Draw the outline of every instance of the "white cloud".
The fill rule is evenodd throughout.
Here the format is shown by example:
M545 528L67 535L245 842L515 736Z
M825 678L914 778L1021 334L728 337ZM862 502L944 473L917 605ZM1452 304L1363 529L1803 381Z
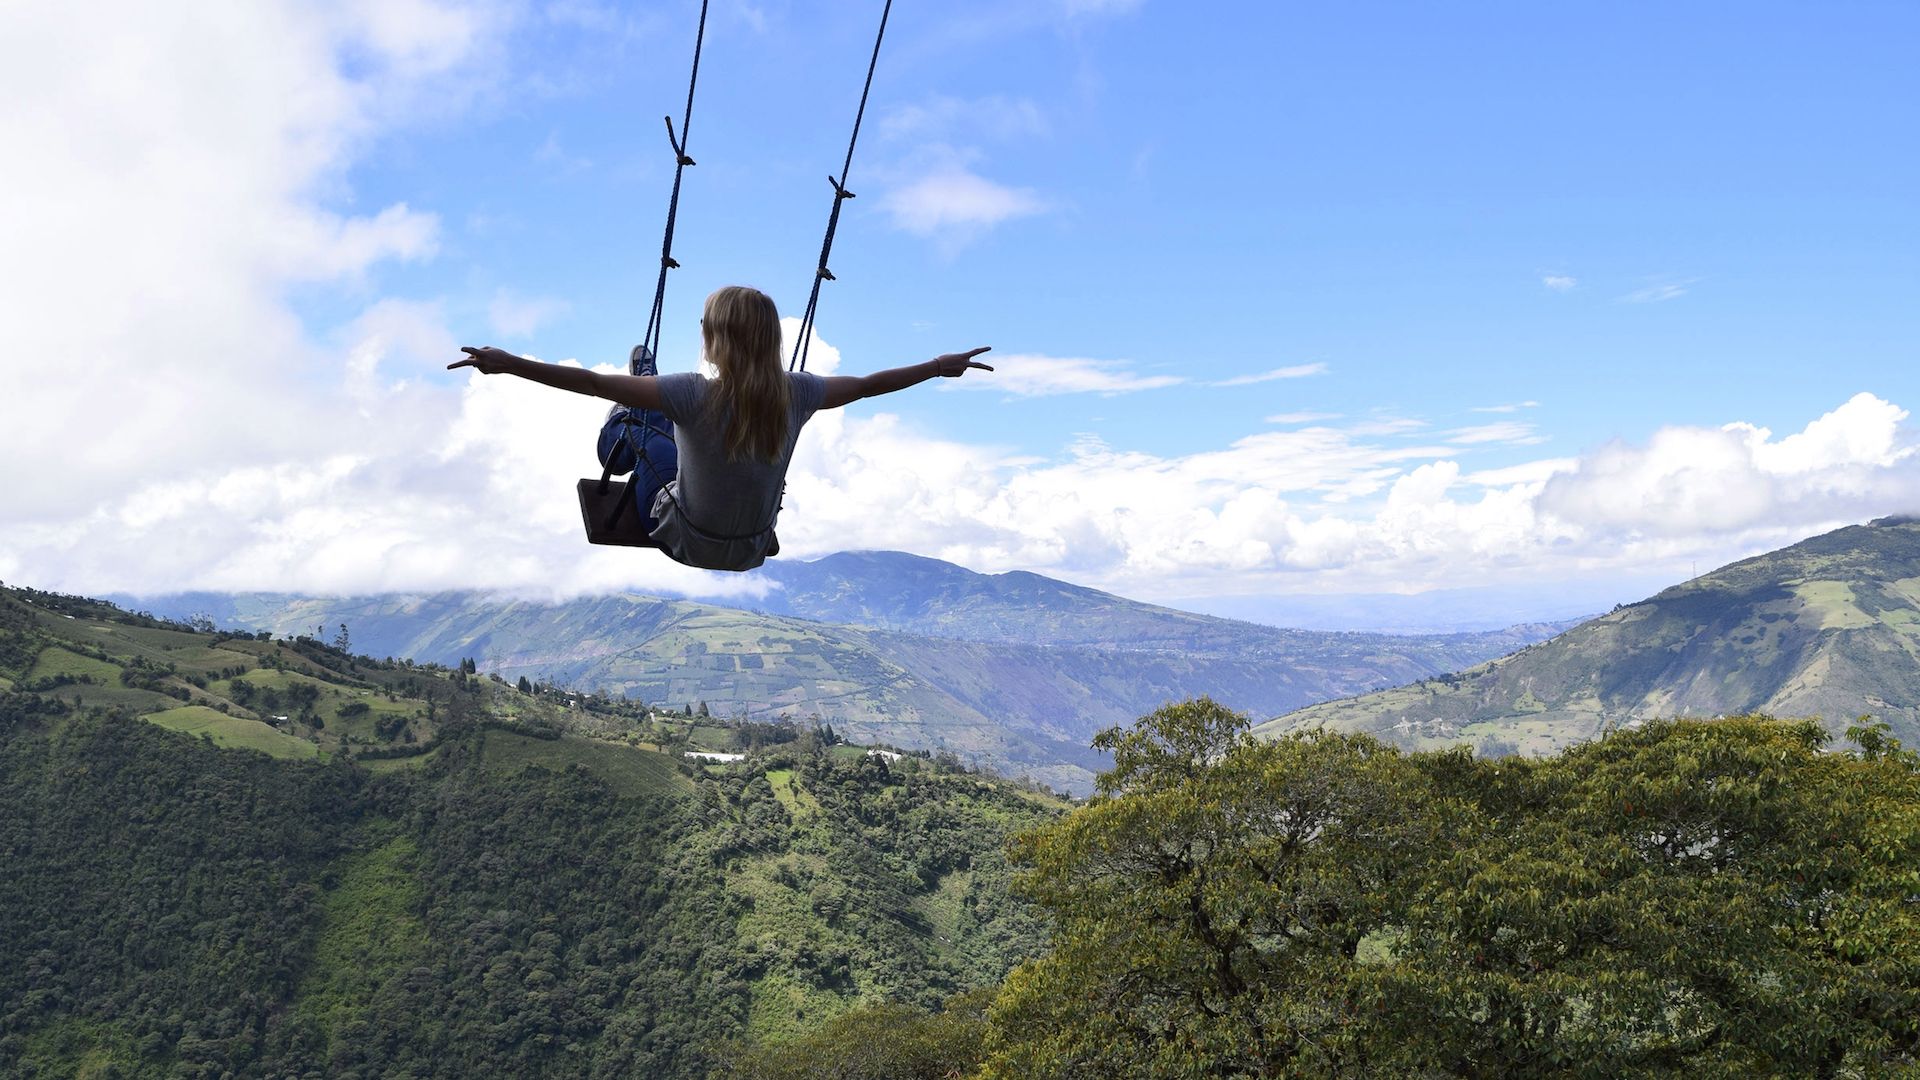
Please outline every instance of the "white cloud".
M1618 297L1618 301L1626 303L1658 303L1672 300L1687 294L1690 285L1696 282L1697 277L1675 281L1659 281Z
M834 375L840 370L841 354L837 348L825 342L815 328L810 330L806 348L806 370L817 375ZM793 356L795 339L802 321L795 317L783 317L781 321L782 333L782 356Z
M1130 13L1143 6L1144 0L1058 0L1062 10L1070 17L1097 17Z
M330 208L356 152L414 115L457 108L473 82L457 69L484 59L506 23L488 4L374 0L320 5L260 2L117 5L107 14L85 5L25 3L0 6L0 139L14 161L34 164L4 172L9 214L0 215L0 296L6 296L10 348L0 359L0 456L17 464L0 507L0 565L8 579L94 590L181 587L339 590L543 581L558 588L618 587L698 577L624 552L582 551L569 501L601 409L588 400L510 399L504 384L455 393L423 375L458 355L436 304L377 298L332 341L313 341L288 304L293 282L352 282L380 260L431 257L438 242L437 216L399 203L346 213Z
M1463 483L1490 488L1502 488L1517 485L1540 484L1558 473L1571 472L1579 466L1579 460L1575 458L1540 459L1518 465L1485 470L1465 474L1460 478Z
M1347 433L1355 436L1368 437L1410 435L1420 431L1428 426L1427 422L1416 418L1383 416L1355 423L1346 429Z
M1545 441L1545 437L1538 434L1533 424L1519 421L1502 421L1494 423L1457 428L1446 432L1448 442L1458 445L1474 445L1492 443L1511 445L1530 445Z
M987 179L956 163L948 163L888 192L881 202L896 228L921 236L940 236L963 239L977 231L1017 218L1037 214L1046 209L1046 203L1031 189L1010 187Z
M1567 275L1549 274L1542 277L1542 284L1551 291L1564 292L1574 289L1577 285L1577 281L1574 277Z
M502 289L496 292L488 307L489 323L495 332L505 337L520 338L530 337L553 319L567 313L571 306L565 301L554 297L520 296Z
M532 159L544 169L563 174L576 174L592 169L594 162L589 158L569 152L562 144L558 132L549 132L542 144L533 152Z
M41 462L58 445L58 461L14 476L0 524L71 512L124 494L143 477L172 475L220 460L259 461L310 453L314 430L338 434L345 398L315 400L303 384L342 361L313 344L286 302L293 282L351 281L382 260L428 258L437 247L438 217L400 203L345 214L328 206L353 153L413 103L459 101L466 80L449 78L451 70L497 35L499 21L484 6L414 2L311 4L122 4L105 13L93 6L30 2L1 5L0 141L17 167L5 171L6 215L0 215L0 296L6 297L9 349L0 362L9 390L0 400L0 458ZM74 438L85 417L138 417L138 454L120 437Z
M1476 412L1502 414L1513 413L1523 409L1535 408L1539 406L1539 401L1528 400L1514 403L1505 403L1488 406L1475 407L1470 410Z
M973 99L936 95L923 101L902 105L887 111L880 123L880 134L890 138L912 137L940 141L977 136L999 139L1044 135L1050 128L1044 114L1031 100L996 95Z
M438 304L389 299L372 305L347 328L339 343L339 355L346 357L344 386L364 417L381 398L410 389L412 377L427 372L436 372L458 356L458 343L446 327Z
M1256 384L1271 381L1308 377L1325 373L1328 369L1328 365L1322 362L1289 366L1273 369L1265 372L1231 377L1211 384L1217 387L1230 387Z
M924 439L893 418L824 415L801 443L783 533L798 557L858 545L916 550L987 570L1032 569L1150 599L1268 591L1410 591L1527 580L1545 582L1602 574L1640 578L1696 559L1713 565L1847 522L1920 506L1920 459L1903 427L1904 409L1862 394L1798 432L1779 439L1747 425L1667 429L1642 446L1611 444L1576 458L1552 458L1475 472L1462 467L1473 445L1404 446L1341 429L1318 427L1246 437L1212 451L1165 458L1083 437L1052 460L1014 462L982 447Z
M1184 383L1185 378L1169 375L1143 375L1131 371L1126 363L1085 358L1054 357L1029 354L991 354L983 359L992 362L995 372L978 372L942 385L953 390L993 391L1024 397L1034 397L1081 393L1112 395L1160 388Z
M1900 424L1908 418L1906 410L1862 391L1834 410L1815 420L1804 430L1773 443L1768 429L1742 424L1729 425L1728 430L1740 433L1750 446L1758 467L1775 476L1798 476L1818 472L1836 461L1890 468L1915 451L1899 444Z
M1658 431L1645 447L1613 442L1583 457L1577 470L1555 477L1542 492L1541 507L1568 520L1660 538L1688 537L1775 525L1849 520L1920 506L1920 459L1902 427L1907 411L1863 392L1796 433L1775 442L1767 429L1739 422L1716 428L1670 427Z

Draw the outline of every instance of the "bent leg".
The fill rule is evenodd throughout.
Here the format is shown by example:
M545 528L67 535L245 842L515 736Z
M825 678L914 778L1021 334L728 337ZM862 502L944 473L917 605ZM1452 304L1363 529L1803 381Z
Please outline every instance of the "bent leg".
M659 524L650 511L659 491L677 477L677 447L673 439L673 424L664 414L656 410L632 409L629 413L630 423L622 435L634 451L635 462L629 480L635 499L635 508L645 530L649 533ZM629 372L637 376L657 375L656 358L644 344L636 344L630 352Z
M636 463L629 481L635 494L635 509L649 533L659 524L650 512L658 492L677 477L677 447L672 437L672 425L663 414L649 410L634 410L635 417L642 421L632 428L631 435L636 455Z

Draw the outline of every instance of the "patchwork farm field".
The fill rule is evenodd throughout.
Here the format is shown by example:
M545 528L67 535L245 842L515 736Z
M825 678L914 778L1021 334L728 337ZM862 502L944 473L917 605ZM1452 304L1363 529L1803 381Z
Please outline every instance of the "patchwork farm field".
M679 770L672 759L662 754L608 741L569 736L552 739L535 738L511 732L487 731L483 760L489 771L510 776L529 766L560 772L579 766L604 781L617 792L628 796L659 792L691 791L692 784Z
M226 715L210 708L190 705L149 714L144 719L160 727L193 735L206 735L218 745L229 748L257 750L274 757L291 759L312 758L318 756L318 748L314 743L282 732L260 721Z

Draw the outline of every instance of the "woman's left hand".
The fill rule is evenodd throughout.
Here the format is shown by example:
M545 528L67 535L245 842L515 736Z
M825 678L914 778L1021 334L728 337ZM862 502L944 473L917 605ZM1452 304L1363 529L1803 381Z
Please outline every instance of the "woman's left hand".
M995 370L991 366L974 360L973 358L990 350L991 347L980 347L965 352L945 354L935 358L934 363L939 376L944 377L960 377L970 369Z
M507 372L512 363L520 359L516 355L491 346L469 347L461 347L469 356L448 365L449 370L464 367L472 367L484 374L495 374Z

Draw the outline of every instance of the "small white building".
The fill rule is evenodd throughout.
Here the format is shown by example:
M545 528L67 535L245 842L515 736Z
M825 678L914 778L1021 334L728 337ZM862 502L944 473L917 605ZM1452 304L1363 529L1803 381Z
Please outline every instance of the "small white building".
M720 763L731 763L743 760L747 755L740 753L708 752L704 751L684 751L684 756L699 760Z
M866 752L867 756L874 757L879 757L889 762L901 760L904 755L900 753L877 748L869 748Z

